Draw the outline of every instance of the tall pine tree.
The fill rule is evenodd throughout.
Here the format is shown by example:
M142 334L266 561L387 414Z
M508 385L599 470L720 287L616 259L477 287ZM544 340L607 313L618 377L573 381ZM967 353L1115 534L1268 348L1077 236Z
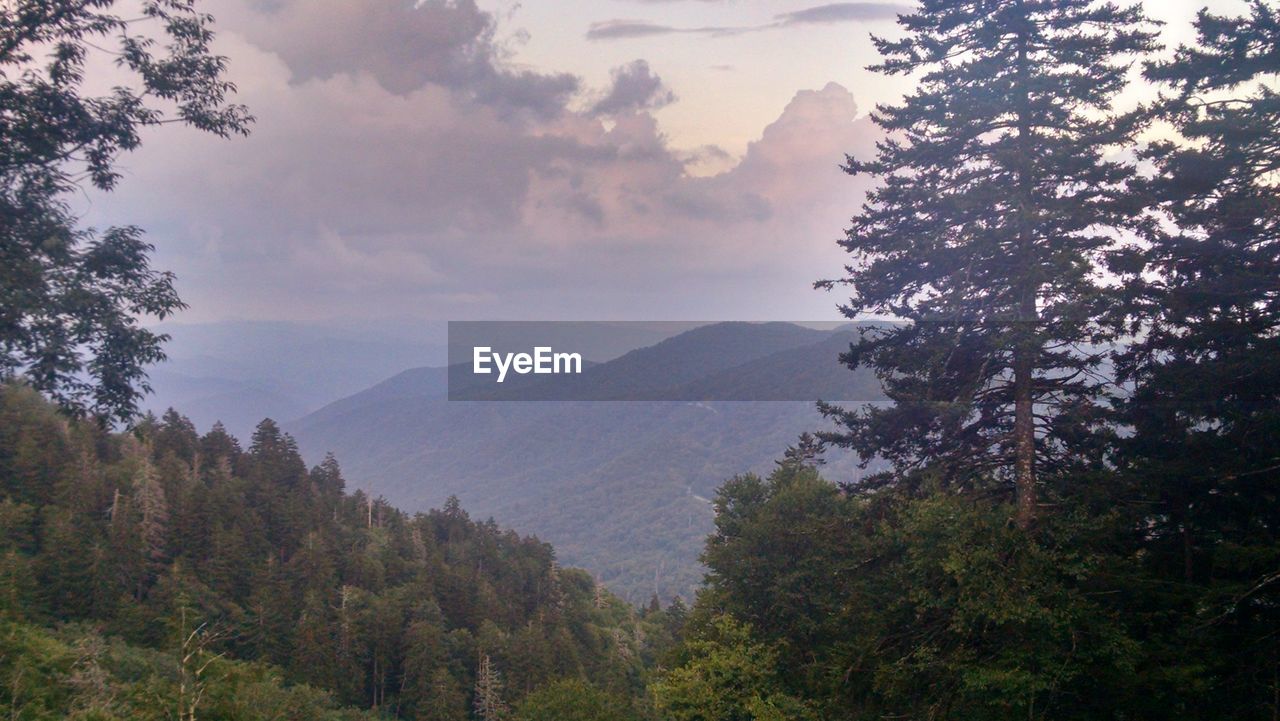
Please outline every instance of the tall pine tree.
M918 87L901 105L879 107L873 118L887 133L874 160L849 159L846 171L879 179L841 244L853 257L843 278L818 283L819 287L849 286L853 297L841 307L846 316L888 315L908 322L867 331L842 360L878 371L893 407L846 409L823 407L844 429L827 437L869 458L879 455L893 461L899 479L928 468L957 489L1015 491L1018 524L1030 528L1037 513L1039 487L1051 476L1099 464L1103 437L1099 343L1107 336L1094 318L1109 296L1098 269L1132 214L1125 188L1133 167L1108 157L1109 152L1130 143L1138 127L1137 115L1118 116L1111 103L1124 86L1130 59L1154 48L1154 36L1139 9L1083 0L924 0L914 13L900 17L902 40L874 39L884 61L873 69L892 75L920 75Z
M1169 535L1183 537L1185 573L1190 579L1196 572L1197 527L1222 523L1222 514L1237 516L1231 524L1266 534L1275 544L1280 526L1277 483L1280 478L1280 191L1280 94L1267 86L1280 70L1280 22L1265 2L1254 0L1249 17L1229 18L1202 12L1196 21L1198 44L1180 48L1172 60L1148 65L1146 75L1177 90L1161 109L1182 139L1153 144L1146 154L1157 170L1147 184L1160 221L1151 225L1148 245L1122 258L1117 270L1128 273L1133 303L1126 309L1139 340L1129 346L1118 367L1135 389L1126 402L1126 420L1136 428L1128 457L1135 469L1162 479L1177 475L1183 482L1162 485Z
M1118 367L1133 391L1123 405L1124 419L1132 428L1119 460L1151 507L1144 558L1155 574L1171 582L1164 601L1181 610L1188 649L1183 654L1219 674L1204 707L1233 718L1275 718L1280 708L1280 588L1280 191L1280 96L1273 83L1280 70L1280 22L1273 3L1253 0L1246 15L1226 18L1203 10L1196 19L1196 43L1179 48L1170 60L1147 65L1146 76L1173 90L1157 108L1181 137L1152 145L1145 154L1155 170L1146 185L1156 213L1144 246L1117 263L1132 293L1128 316L1136 339L1121 357Z

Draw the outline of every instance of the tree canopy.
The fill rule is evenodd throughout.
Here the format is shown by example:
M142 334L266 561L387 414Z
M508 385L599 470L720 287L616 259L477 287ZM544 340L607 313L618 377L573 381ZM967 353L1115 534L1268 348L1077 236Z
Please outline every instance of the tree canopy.
M182 308L172 274L152 269L148 260L152 249L136 226L112 227L100 233L80 226L67 196L79 187L110 191L121 178L115 163L120 154L138 149L145 128L178 122L222 137L246 133L252 119L245 108L228 100L235 88L226 78L226 59L212 51L212 17L199 11L194 0L147 0L118 9L116 0L16 0L0 10L0 380L20 376L70 410L119 421L131 421L146 384L145 366L163 359L162 336L141 326L142 317L164 318ZM117 82L109 93L94 95L91 82L108 74Z

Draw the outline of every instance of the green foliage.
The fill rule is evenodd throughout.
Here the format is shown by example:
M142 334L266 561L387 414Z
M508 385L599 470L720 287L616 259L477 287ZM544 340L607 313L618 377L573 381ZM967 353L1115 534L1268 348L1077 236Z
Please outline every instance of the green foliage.
M515 713L515 721L634 721L638 718L625 698L605 692L586 682L578 679L565 679L548 684L527 696L520 704Z
M1206 668L1215 678L1191 713L1262 717L1280 707L1280 694L1259 702L1260 690L1280 688L1280 640L1273 631L1280 626L1280 301L1275 280L1280 276L1280 197L1276 174L1280 103L1273 80L1280 69L1280 23L1274 3L1252 0L1243 16L1220 15L1204 10L1196 17L1194 43L1178 48L1171 59L1147 63L1145 75L1172 90L1154 108L1181 136L1154 144L1142 154L1154 170L1142 187L1154 212L1144 237L1147 243L1115 264L1129 291L1125 330L1138 331L1135 342L1119 356L1120 378L1134 388L1121 407L1122 421L1133 428L1117 457L1136 496L1151 506L1144 560L1153 574L1170 581L1157 602L1199 620L1180 630L1179 645L1193 651L1169 654L1165 665L1185 677Z
M1116 304L1116 289L1102 279L1102 260L1117 236L1136 226L1140 204L1126 193L1135 168L1109 156L1133 143L1140 124L1113 111L1113 101L1126 85L1129 62L1155 48L1153 28L1137 5L1125 7L1091 0L983 1L925 0L900 18L901 39L875 39L883 60L875 69L890 75L919 75L918 86L900 105L879 107L873 118L888 136L874 159L849 159L848 173L870 175L879 180L840 245L853 256L846 277L819 286L848 286L853 294L841 310L849 317L887 315L911 322L870 331L842 357L851 368L870 367L881 377L893 405L824 409L845 427L826 438L856 450L864 460L882 456L899 471L885 480L911 482L911 470L933 466L952 488L1011 494L1016 488L1020 524L1030 526L1037 512L1038 475L1069 474L1100 466L1111 428L1104 424L1108 386L1096 347L1114 338L1109 326L1100 322L1100 310Z
M897 488L853 495L821 479L813 468L788 462L766 479L748 475L727 481L717 497L717 530L707 544L708 585L693 612L688 640L677 655L687 670L752 657L748 651L728 652L715 643L723 615L742 622L731 648L747 643L769 650L742 689L772 688L813 705L823 718L1042 719L1162 719L1172 712L1205 719L1266 718L1275 686L1258 675L1277 666L1264 624L1268 610L1265 586L1229 605L1226 588L1205 590L1179 583L1178 572L1153 562L1163 541L1142 532L1146 507L1124 508L1098 499L1128 488L1115 477L1078 477L1075 489L1056 490L1066 501L1042 519L1035 535L1020 530L1007 503L973 500L927 478L914 481L915 494ZM658 698L671 693L668 676L654 688ZM684 695L692 719L696 699L710 690ZM688 670L687 686L705 677Z
M675 721L801 721L815 717L807 705L783 691L777 679L777 654L773 649L752 639L750 629L730 616L717 616L698 634L687 641L688 662L661 675L651 686L655 704L663 717Z
M55 631L9 622L0 622L0 712L6 718L24 721L71 719L86 721L141 721L180 718L246 721L352 721L381 718L378 714L338 708L329 694L310 687L284 684L278 673L263 665L215 659L204 669L199 685L182 690L179 655L140 648L104 638L87 627L71 626ZM201 695L192 706L193 690Z
M470 518L454 498L441 510L410 516L360 492L346 496L340 470L332 458L308 472L291 438L270 421L261 423L247 452L217 427L202 438L180 414L144 419L130 435L109 434L91 424L69 422L28 388L11 384L0 393L0 523L0 621L33 624L84 622L141 649L179 659L145 682L169 699L172 684L203 689L200 718L266 718L303 718L324 699L401 718L464 721L479 680L491 709L512 707L547 683L578 678L611 697L630 699L642 693L650 663L667 652L679 631L679 619L660 609L639 613L598 587L585 572L560 568L549 545ZM0 682L33 683L33 673L14 666ZM65 694L41 703L53 713L77 702ZM18 696L24 708L37 708L35 697Z
M952 2L926 0L901 20L902 38L878 41L887 74L919 73L919 87L899 105L878 109L877 122L891 133L872 162L851 159L848 168L880 179L842 245L857 257L842 280L854 293L844 312L890 314L911 322L870 332L843 359L878 372L894 405L858 409L824 408L845 428L824 438L894 465L868 484L829 486L814 471L815 456L795 449L768 480L749 475L726 482L717 499L717 528L706 548L709 584L690 617L695 639L727 614L748 624L750 640L776 652L777 667L752 683L773 683L833 718L1267 719L1280 712L1280 483L1280 354L1276 278L1280 276L1275 150L1280 142L1275 88L1280 29L1273 3L1253 0L1245 17L1198 14L1195 43L1145 67L1146 76L1177 91L1138 113L1120 115L1110 105L1127 81L1129 61L1155 49L1140 8L1076 0ZM1154 118L1182 136L1138 149L1134 133ZM716 657L717 650L688 642L682 652L693 667ZM1144 176L1126 157L1136 154L1151 170Z
M130 421L145 385L144 365L163 359L162 337L140 326L139 316L165 317L182 307L170 275L149 267L151 249L137 227L113 227L100 234L76 227L76 219L63 199L84 178L98 190L110 190L121 177L114 164L119 154L138 148L143 129L175 121L222 136L245 132L251 119L243 108L226 100L234 88L224 77L225 59L211 52L211 19L188 0L143 0L115 13L115 0L84 2L17 0L0 9L0 142L0 381L19 375L69 409ZM90 95L85 66L95 54L109 54L127 78L103 95Z

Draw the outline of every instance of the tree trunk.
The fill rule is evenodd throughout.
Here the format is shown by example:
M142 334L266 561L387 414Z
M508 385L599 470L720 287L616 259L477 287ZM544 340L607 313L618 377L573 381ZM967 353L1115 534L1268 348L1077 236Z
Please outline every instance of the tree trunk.
M1029 91L1027 76L1029 61L1027 50L1028 16L1024 4L1019 0L1017 5L1023 24L1017 28L1017 75L1022 97L1018 110L1018 142L1021 155L1018 173L1019 250L1023 255L1021 296L1018 300L1013 367L1014 375L1014 435L1016 510L1016 524L1025 531L1034 525L1037 512L1037 499L1035 457L1034 381L1036 342L1038 271L1034 264L1034 241L1028 217L1034 207L1031 159L1033 145Z
M1035 425L1033 413L1032 368L1028 350L1024 348L1017 351L1018 358L1015 363L1015 419L1014 424L1015 456L1016 518L1018 526L1025 530L1031 528L1037 515L1037 495L1035 465Z

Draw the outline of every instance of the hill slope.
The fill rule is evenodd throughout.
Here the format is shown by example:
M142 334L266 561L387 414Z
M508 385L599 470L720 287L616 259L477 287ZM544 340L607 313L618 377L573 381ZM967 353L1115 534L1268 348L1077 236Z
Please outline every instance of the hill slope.
M551 545L473 518L452 498L439 510L408 514L358 492L348 494L338 465L329 459L308 471L291 439L269 420L261 423L245 448L218 427L201 437L189 420L174 412L117 435L90 423L70 421L28 388L0 384L0 715L24 719L157 719L178 717L221 719L419 719L462 721L471 718L471 690L482 685L509 705L568 680L606 692L626 707L641 695L649 667L672 643L684 615L680 607L639 611L603 590L583 571L561 566ZM629 711L608 718L627 721Z
M555 544L565 562L595 571L612 589L633 601L690 593L702 576L697 557L712 526L714 489L727 477L750 470L767 471L801 432L826 427L811 402L571 401L444 401L444 369L413 369L289 424L304 453L317 460L327 450L337 454L352 482L409 509L428 508L455 494L473 511L534 532ZM626 388L655 397L694 397L713 390L716 397L766 397L775 388L781 398L802 389L828 399L827 389L854 400L879 397L875 379L845 370L836 359L852 337L849 332L819 331L787 324L721 324L696 329L590 369L610 388ZM858 472L851 458L833 453L826 473L835 480L850 479ZM531 383L517 392L534 395Z

